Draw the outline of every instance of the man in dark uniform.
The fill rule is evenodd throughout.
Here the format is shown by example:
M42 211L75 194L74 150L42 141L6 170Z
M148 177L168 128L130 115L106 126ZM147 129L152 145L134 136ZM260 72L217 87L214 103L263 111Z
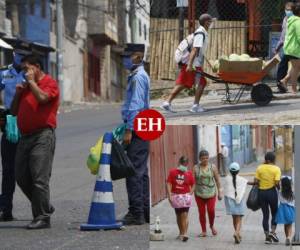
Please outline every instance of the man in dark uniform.
M1 147L2 169L2 192L0 198L0 221L9 221L13 220L12 212L13 204L13 196L15 189L15 173L14 169L15 165L15 156L16 152L17 142L9 140L9 138L5 130L6 116L11 113L9 111L16 89L16 85L25 81L23 72L21 70L21 60L24 55L32 53L20 45L16 45L14 49L13 56L13 64L9 65L5 67L0 70L0 91L4 90L4 105L5 109L1 113L1 129L3 133L1 140Z
M123 56L123 65L130 73L128 77L128 82L126 96L122 110L122 118L126 125L126 130L123 141L126 146L127 154L134 166L136 171L136 175L126 179L126 185L128 194L129 210L123 220L124 225L140 225L146 222L149 223L150 206L149 197L149 180L147 163L149 150L149 142L143 140L137 136L133 130L133 122L136 115L141 111L149 109L149 100L150 80L148 74L144 71L143 61L145 50L145 44L127 44Z

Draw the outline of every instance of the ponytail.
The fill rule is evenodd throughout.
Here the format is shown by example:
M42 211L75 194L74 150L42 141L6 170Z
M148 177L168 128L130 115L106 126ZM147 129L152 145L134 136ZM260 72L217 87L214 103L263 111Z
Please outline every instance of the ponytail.
M230 171L230 172L232 176L233 185L235 190L235 199L237 197L236 182L236 177L239 172L240 171Z

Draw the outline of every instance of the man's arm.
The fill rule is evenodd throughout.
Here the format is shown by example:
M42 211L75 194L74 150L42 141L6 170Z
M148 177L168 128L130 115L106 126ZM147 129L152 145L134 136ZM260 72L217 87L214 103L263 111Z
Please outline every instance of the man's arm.
M40 89L35 81L31 80L30 82L29 80L29 86L33 94L39 103L45 104L46 103L49 101L49 97L47 93Z

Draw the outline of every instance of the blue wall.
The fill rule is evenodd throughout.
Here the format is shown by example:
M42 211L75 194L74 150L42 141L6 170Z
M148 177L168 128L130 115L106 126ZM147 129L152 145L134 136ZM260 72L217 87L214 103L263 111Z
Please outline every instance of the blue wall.
M248 164L249 164L254 161L253 153L253 149L252 134L251 126L247 125L241 125L243 126L235 125L227 125L221 127L221 142L225 143L229 150L229 154L230 162L234 162L233 161L237 162L242 166Z
M33 42L41 43L46 45L50 45L50 26L51 22L50 11L50 0L45 0L45 17L42 16L42 4L43 0L34 0L34 11L33 15L31 14L29 2L26 4L20 6L19 16L20 20L20 32L21 37Z
M232 162L233 160L233 156L232 137L232 126L228 125L221 127L221 143L225 143L229 150L229 161Z

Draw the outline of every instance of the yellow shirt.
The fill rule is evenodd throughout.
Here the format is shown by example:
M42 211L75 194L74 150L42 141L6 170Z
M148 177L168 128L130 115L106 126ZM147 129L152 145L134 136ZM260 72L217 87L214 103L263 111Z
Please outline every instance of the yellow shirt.
M273 188L275 186L275 182L280 180L281 176L281 171L279 167L275 165L265 164L260 164L256 170L256 174L255 176L259 181L259 189L260 189L264 190Z

